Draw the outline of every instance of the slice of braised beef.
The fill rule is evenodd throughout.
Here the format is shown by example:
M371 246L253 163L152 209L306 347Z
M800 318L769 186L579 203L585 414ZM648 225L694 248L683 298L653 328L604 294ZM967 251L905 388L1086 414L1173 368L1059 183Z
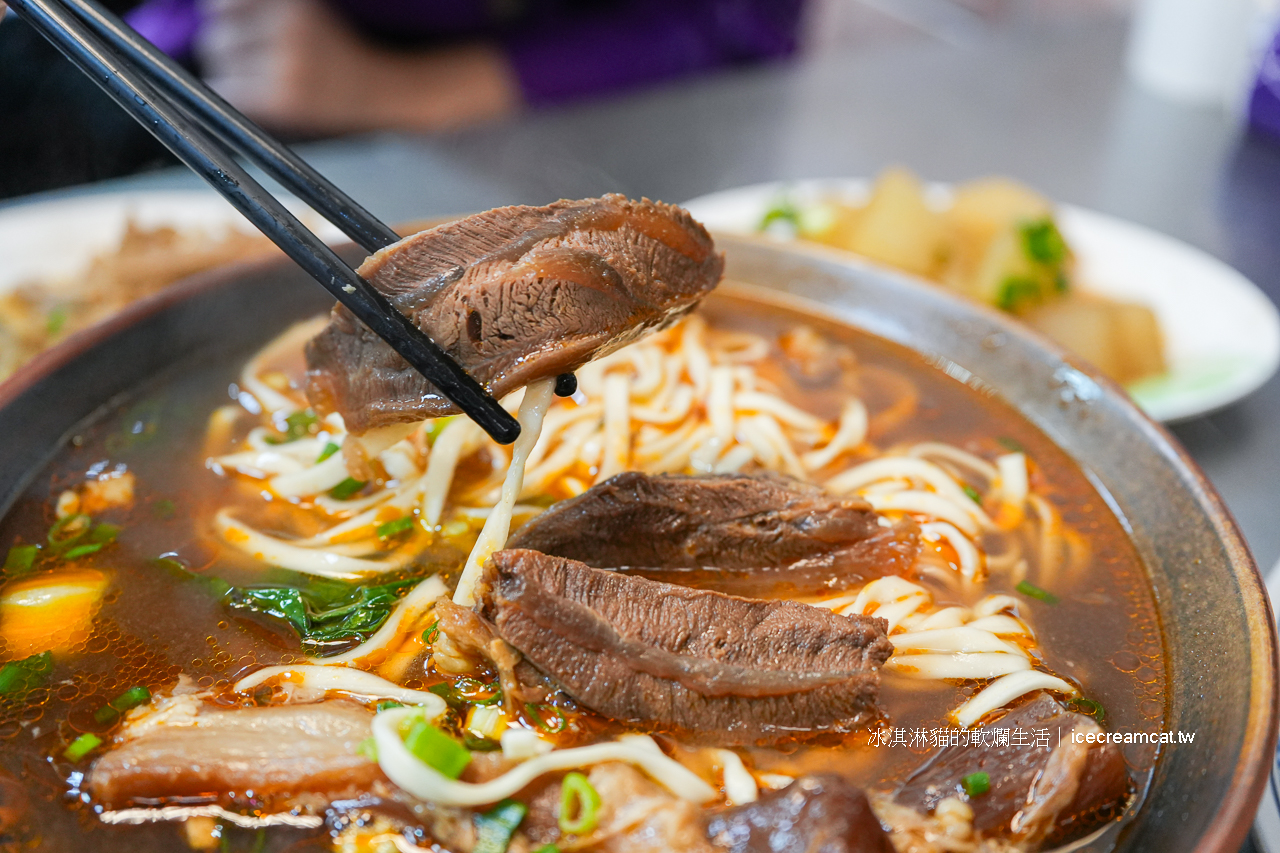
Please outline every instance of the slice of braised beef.
M271 800L310 793L337 797L361 793L382 776L379 766L357 751L360 742L369 737L372 714L351 701L330 700L309 704L227 709L192 702L193 714L181 724L143 725L136 737L129 737L95 762L86 783L96 800L115 809L134 802L152 803L174 798L218 800L251 791L260 799Z
M499 397L532 381L570 371L688 313L719 281L724 265L705 229L679 207L607 194L604 198L557 202L545 207L503 207L421 232L384 249L367 259L357 271L493 394ZM349 431L358 435L372 428L457 413L453 404L344 308L335 307L330 325L307 346L308 396L318 411L339 411Z
M737 853L893 853L893 847L862 792L836 774L817 774L800 777L782 789L762 793L756 802L724 810L710 817L705 830L715 849Z
M1066 709L1048 693L1040 693L994 722L979 728L984 735L980 746L953 745L940 750L897 789L894 800L923 814L931 813L941 800L954 796L967 801L973 812L973 827L979 834L1018 840L1034 849L1034 845L1051 838L1057 843L1083 834L1118 813L1130 795L1130 783L1121 750L1114 744L1074 743L1072 731L1083 735L1103 731L1092 718ZM961 780L979 771L988 774L989 791L969 798Z
M494 553L483 574L477 608L499 636L579 704L612 718L723 745L776 742L855 730L878 718L879 669L892 651L882 619L844 616L796 602L755 600L683 587L592 568L582 563L527 550L509 550Z
M919 546L918 529L910 521L890 526L861 499L832 497L814 486L776 476L716 475L650 475L627 471L601 483L572 499L560 502L519 529L507 544L580 561L597 568L620 569L670 583L748 595L809 594L852 586L888 574L911 575Z

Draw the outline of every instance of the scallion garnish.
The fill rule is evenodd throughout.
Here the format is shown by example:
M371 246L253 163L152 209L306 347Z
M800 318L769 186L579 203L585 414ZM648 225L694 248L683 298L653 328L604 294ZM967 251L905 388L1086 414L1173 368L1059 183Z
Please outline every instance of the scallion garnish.
M109 702L95 713L94 718L99 724L108 724L125 712L149 701L151 697L149 689L144 686L136 686L126 691Z
M1020 228L1024 248L1028 257L1036 262L1049 266L1055 266L1066 260L1069 251L1066 242L1052 219L1048 217L1025 223Z
M506 799L487 812L475 815L476 840L472 849L473 853L506 853L516 830L528 811L527 806L514 800Z
M601 805L601 798L586 776L577 772L570 772L563 778L558 824L563 833L581 836L590 833L598 824L598 811Z
M376 709L378 713L395 708L403 707L402 703L392 700L384 700L377 704Z
M1013 312L1039 301L1041 294L1040 284L1035 279L1025 276L1009 276L1002 281L997 292L995 303L996 307L1008 312Z
M333 442L328 442L316 460L317 463L323 462L332 456L340 450L340 446Z
M377 762L378 756L375 737L370 736L359 743L356 748L356 753L371 762Z
M364 488L365 482L349 477L330 489L328 494L335 499L340 500L346 500Z
M425 644L430 645L434 644L439 637L440 632L439 621L436 620L424 631L422 639Z
M379 539L384 540L393 538L409 531L414 527L414 520L411 515L407 515L384 523L377 526L376 533Z
M1035 585L1028 581L1024 580L1017 584L1015 588L1017 592L1051 605L1057 603L1059 599L1056 595Z
M567 727L567 721L562 712L553 705L545 705L540 707L548 709L555 715L556 723L554 728L545 721L539 710L539 706L526 702L525 708L526 712L531 718L539 729L551 734L562 732Z
M538 848L532 853L561 853L561 849L555 843L550 843Z
M457 779L471 761L471 753L454 739L419 716L410 725L404 736L404 744L409 751L421 761L448 778Z
M444 699L447 704L457 709L467 705L480 705L484 706L495 705L502 701L502 694L496 685L487 685L473 679L463 678L452 684L443 681L429 686L427 690ZM481 694L485 690L493 691L485 695Z
M46 320L46 332L49 337L55 337L64 329L68 316L65 307L57 306L50 311Z
M962 487L966 496L968 496L974 503L981 505L982 503L982 496L976 489L969 485L965 485Z
M47 536L48 543L55 552L60 552L75 545L88 534L91 526L91 520L89 516L84 514L70 514L59 519L51 526Z
M983 771L978 771L965 776L961 780L961 785L967 795L972 798L979 796L988 792L990 788L990 782L989 775Z
M68 745L63 754L70 761L77 762L102 744L102 739L97 735L90 733L83 733Z
M35 561L38 555L39 547L33 544L12 546L7 553L3 568L3 573L6 578L13 579L29 572L33 569Z
M176 505L174 501L167 499L163 499L156 502L153 506L153 511L156 516L161 519L168 519L173 518L176 513Z
M784 222L794 227L798 227L800 222L800 212L797 208L789 199L782 198L777 200L767 209L762 218L758 230L763 231L768 230L771 225L776 222Z
M1025 452L1024 446L1016 440L1010 437L1001 436L996 439L997 443L1011 452Z
M449 416L445 417L433 419L430 424L425 430L425 435L429 446L433 445L435 441L443 431L457 416Z
M308 435L313 427L319 423L319 418L311 409L305 409L291 414L285 418L285 441L290 442L300 439Z
M101 549L104 543L90 543L76 546L66 551L63 557L68 560L74 560L95 553Z
M39 686L46 682L53 669L52 656L51 652L47 651L40 654L16 661L9 662L0 668L0 696L15 695Z
M497 704L502 700L502 694L497 684L487 684L471 678L460 678L454 684L454 688L464 700L472 704L485 706Z
M1068 703L1069 707L1080 712L1093 717L1099 723L1104 723L1106 717L1105 710L1101 704L1093 700L1083 697L1079 697L1072 700Z

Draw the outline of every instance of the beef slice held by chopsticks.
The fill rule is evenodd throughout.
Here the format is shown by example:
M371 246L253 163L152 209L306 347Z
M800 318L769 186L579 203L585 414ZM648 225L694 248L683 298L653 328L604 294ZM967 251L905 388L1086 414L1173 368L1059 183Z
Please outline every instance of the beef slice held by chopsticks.
M689 312L720 280L724 264L705 229L679 207L611 194L598 199L558 202L545 207L503 207L424 231L377 252L357 270L496 398L536 380L572 371L589 361L670 324ZM327 328L307 345L308 397L319 412L340 412L349 431L358 435L374 428L458 413L456 407L345 308L337 306Z

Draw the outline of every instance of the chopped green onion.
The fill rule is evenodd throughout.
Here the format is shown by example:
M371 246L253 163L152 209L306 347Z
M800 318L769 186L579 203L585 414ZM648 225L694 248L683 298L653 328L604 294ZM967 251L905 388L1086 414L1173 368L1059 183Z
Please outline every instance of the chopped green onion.
M74 547L70 549L63 555L66 560L74 560L95 553L103 548L103 543L91 543Z
M403 703L391 700L384 700L377 704L376 709L378 713L395 708L403 707Z
M788 199L783 198L775 201L768 209L763 216L758 230L765 231L775 222L786 222L795 227L799 227L800 217L800 212L794 204Z
M27 545L16 545L11 547L8 552L3 567L4 576L11 579L30 572L33 568L39 549L37 545L29 544Z
M563 833L581 836L590 833L598 824L598 812L601 805L601 798L586 776L577 772L570 772L563 779L558 824Z
M408 515L383 523L376 528L376 533L379 539L386 540L395 537L411 530L414 525L414 520L411 515Z
M1069 701L1068 706L1085 714L1091 716L1099 723L1105 722L1106 715L1105 710L1101 704L1093 700L1083 697L1079 697Z
M487 685L473 679L463 678L453 684L442 682L428 686L428 691L444 699L448 705L456 709L466 705L480 705L484 706L495 705L502 701L502 694L496 685ZM482 690L493 690L487 695L479 695ZM463 685L471 692L464 692Z
M1015 586L1016 591L1029 597L1034 598L1048 604L1056 604L1059 600L1056 595L1033 584L1028 581L1024 580Z
M502 699L502 694L497 684L488 684L469 678L461 678L455 682L454 687L463 699L472 704L488 706L499 703ZM486 696L484 691L491 691Z
M169 499L162 499L154 503L152 508L155 516L161 519L168 519L173 518L176 512L176 506L175 502Z
M54 550L59 552L76 544L89 533L91 522L90 516L83 514L73 514L61 518L52 525L47 536L48 543Z
M427 440L429 446L433 445L435 441L444 430L457 416L449 416L441 418L437 418L431 421L430 425L426 428L425 433Z
M68 317L65 307L57 306L50 311L47 317L46 324L46 332L49 337L55 337L62 331L65 326Z
M144 686L136 686L126 691L109 702L95 713L94 718L99 724L106 724L113 721L121 714L150 700L151 696L149 689Z
M71 742L62 754L71 761L76 762L80 760L103 743L100 737L91 733L84 733Z
M457 779L471 761L471 753L454 739L422 718L418 718L410 726L404 738L405 747L421 761L448 778Z
M538 848L532 853L561 853L561 849L555 843L550 843Z
M983 771L979 771L965 776L961 779L961 785L968 796L973 797L979 796L988 792L990 788L990 782L989 775Z
M527 806L514 800L506 799L487 812L475 815L476 840L471 853L506 853L516 830L528 811Z
M0 696L14 695L27 691L44 683L53 670L52 653L47 651L40 654L16 661L9 662L0 668Z
M119 526L108 523L100 523L92 528L88 535L91 542L106 544L111 543L115 541L120 531Z
M1025 452L1024 446L1016 440L1010 437L1002 436L995 440L1003 447L1011 452Z
M88 516L81 516L85 521L83 530L64 538L59 537L54 550L66 549L61 555L63 559L72 560L95 553L114 541L119 533L120 527L106 522L89 527ZM50 541L53 545L54 531L50 530ZM89 540L78 545L84 539Z
M1025 251L1029 258L1044 265L1055 266L1066 260L1069 250L1062 235L1051 218L1045 218L1023 224L1020 229Z
M329 490L329 495L335 499L340 500L346 500L364 488L365 482L349 477Z
M1013 312L1039 301L1041 294L1040 284L1034 279L1026 276L1009 276L1003 280L996 295L995 304L999 309L1008 312Z
M377 762L378 758L377 747L375 738L371 736L361 741L356 748L356 753L361 756L372 762Z
M323 462L340 450L340 446L333 442L328 442L316 460L317 463Z
M300 439L308 435L313 427L319 423L319 418L311 409L305 409L291 414L285 418L286 429L285 434L285 441L290 442Z
M982 504L982 496L976 489L969 485L965 485L962 487L966 496L967 496L974 502L980 505Z
M436 620L423 632L423 642L428 645L434 644L439 637L440 632L438 619Z
M537 727L550 734L555 734L563 731L567 725L567 721L563 714L558 708L553 705L545 705L540 707L549 708L554 714L558 724L553 728L545 721L539 712L538 707L531 703L526 703L525 708L526 712L532 719Z

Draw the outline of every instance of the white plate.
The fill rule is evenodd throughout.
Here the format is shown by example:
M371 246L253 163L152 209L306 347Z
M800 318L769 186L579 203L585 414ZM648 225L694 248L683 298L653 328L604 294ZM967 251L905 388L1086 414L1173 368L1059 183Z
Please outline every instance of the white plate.
M1157 420L1172 422L1208 413L1243 398L1266 382L1280 365L1280 315L1273 304L1254 284L1226 264L1182 242L1140 226L1088 210L1062 205L1057 208L1058 225L1077 256L1081 281L1092 292L1149 305L1153 309L1163 330L1169 374L1134 384L1128 390L1147 413ZM737 233L754 233L765 211L784 195L800 204L832 195L859 202L868 196L870 184L863 179L831 179L759 184L702 196L683 205L709 229ZM946 194L946 185L932 185L931 193Z
M0 293L31 279L71 276L84 269L96 254L117 248L130 219L141 227L171 226L204 230L215 236L230 228L247 233L256 233L252 225L214 191L157 191L93 194L0 208ZM284 201L322 240L333 241L343 238L339 231L294 200Z

